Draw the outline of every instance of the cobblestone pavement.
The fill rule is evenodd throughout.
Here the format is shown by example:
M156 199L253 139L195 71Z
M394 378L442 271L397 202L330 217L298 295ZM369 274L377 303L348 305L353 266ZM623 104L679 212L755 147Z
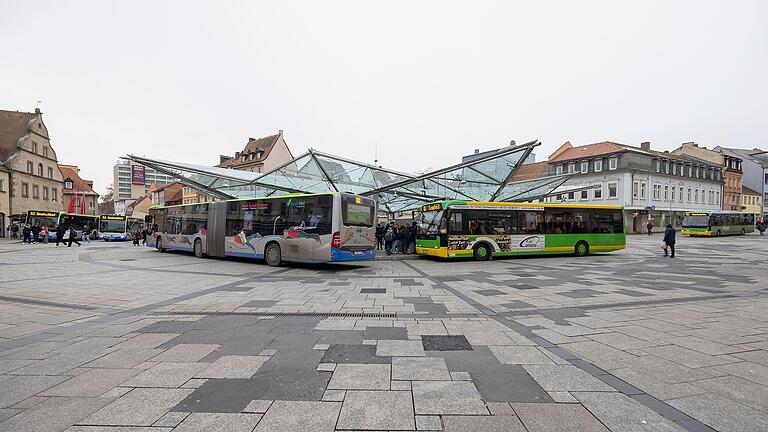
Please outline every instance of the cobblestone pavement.
M205 259L113 243L69 248L0 242L0 431L322 431L345 430L544 431L768 431L768 239L751 236L713 239L680 238L677 259L662 258L659 237L630 237L628 251L580 258L558 257L497 260L490 262L444 262L425 259L389 259L358 265L332 265L273 268L248 261Z

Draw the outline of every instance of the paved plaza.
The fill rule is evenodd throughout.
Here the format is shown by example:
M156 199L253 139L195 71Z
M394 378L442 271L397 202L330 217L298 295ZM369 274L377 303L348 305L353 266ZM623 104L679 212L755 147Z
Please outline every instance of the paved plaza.
M104 243L68 248L0 241L0 431L259 431L569 431L768 431L768 239L753 235L725 238L679 238L677 259L663 258L658 235L629 237L627 251L577 258L572 256L448 262L414 257L395 257L362 264L272 267L248 261L198 258L182 253L162 253L125 243Z

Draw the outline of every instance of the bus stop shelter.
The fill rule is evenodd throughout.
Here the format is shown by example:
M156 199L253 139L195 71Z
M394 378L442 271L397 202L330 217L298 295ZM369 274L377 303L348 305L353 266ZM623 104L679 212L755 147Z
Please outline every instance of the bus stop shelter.
M123 158L149 167L174 177L181 183L216 199L263 197L288 193L349 192L377 199L381 210L392 214L418 208L423 204L439 200L462 199L477 201L507 201L524 202L573 191L563 188L570 175L547 176L515 182L514 175L540 141L533 141L519 146L512 146L479 158L422 174L410 174L345 158L311 149L287 163L267 173L257 173L128 155Z

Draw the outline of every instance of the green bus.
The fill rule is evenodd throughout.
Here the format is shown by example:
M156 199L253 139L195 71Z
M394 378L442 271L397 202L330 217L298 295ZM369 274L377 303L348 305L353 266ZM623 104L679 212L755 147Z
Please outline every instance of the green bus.
M460 200L449 200L422 206L416 245L417 254L447 258L472 257L477 260L489 260L493 256L560 254L572 253L578 256L588 255L592 251L605 253L626 248L623 208L619 206L585 205L542 203L479 202Z
M755 215L751 213L727 211L697 211L699 212L685 212L682 227L681 234L693 236L707 236L742 235L753 232L755 227Z

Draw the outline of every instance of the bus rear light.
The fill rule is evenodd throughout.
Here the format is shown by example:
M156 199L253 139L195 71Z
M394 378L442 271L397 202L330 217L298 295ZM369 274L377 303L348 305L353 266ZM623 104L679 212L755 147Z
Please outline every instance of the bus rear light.
M331 242L332 247L336 248L340 248L341 247L340 236L340 232L334 232L332 238L332 244Z

